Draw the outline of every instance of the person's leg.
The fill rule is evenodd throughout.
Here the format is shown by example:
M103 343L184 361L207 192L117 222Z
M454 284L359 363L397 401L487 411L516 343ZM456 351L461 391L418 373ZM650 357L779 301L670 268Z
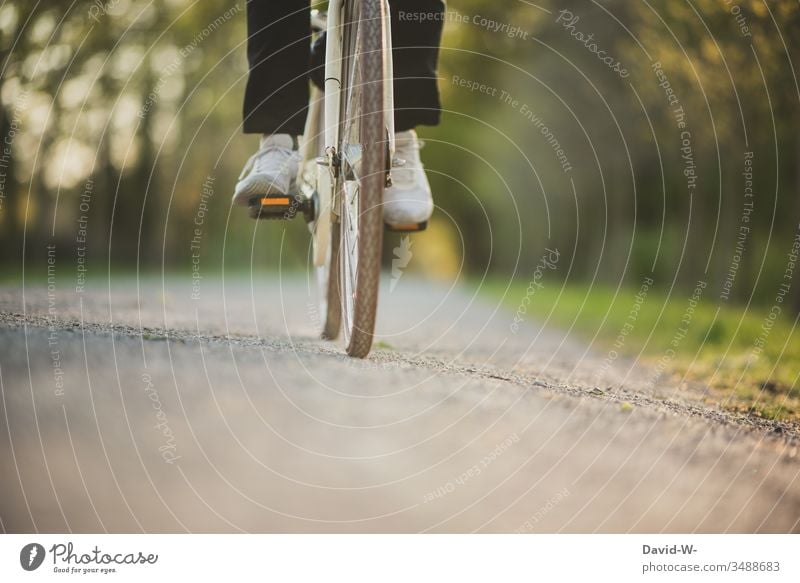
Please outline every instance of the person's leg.
M444 20L444 2L440 0L390 0L393 53L394 83L395 127L397 131L405 131L420 125L437 125L440 117L440 103L437 85L437 67L439 48ZM311 78L318 87L322 88L324 73L325 41L324 35L314 45L311 60Z
M309 0L247 0L247 22L248 28L247 51L249 66L249 75L245 91L243 114L243 132L262 134L257 152L249 159L235 187L233 199L234 204L249 205L255 197L276 195L285 196L295 188L299 160L296 137L303 133L309 96L308 75L310 20Z
M384 196L384 219L393 229L414 230L424 228L433 211L433 203L430 186L419 153L420 143L413 128L419 125L438 125L441 110L437 84L437 64L444 17L444 2L440 0L390 0L393 53L396 158L404 160L404 164L392 170L393 185L386 189Z
M393 53L395 121L395 129L399 132L411 129L419 125L435 125L439 123L441 107L437 85L437 65L444 18L445 3L441 0L390 0Z
M245 99L245 132L280 135L262 137L261 148L248 164L236 188L234 203L246 205L253 195L287 194L296 175L296 153L292 153L290 134L297 135L303 132L308 94L307 76L309 44L306 37L309 24L308 0L251 0L248 4L248 58L251 66ZM437 83L437 64L445 4L440 0L390 0L392 23L396 143L398 156L407 162L393 172L394 184L384 192L384 218L393 226L421 226L428 220L433 209L430 189L418 152L420 146L413 128L419 125L436 125L441 114ZM320 73L324 52L324 43L318 43L313 67Z
M310 27L309 0L248 0L247 5L247 53L250 70L244 97L243 128L245 133L271 134L276 133L298 135L303 132L309 95L307 74L309 58Z

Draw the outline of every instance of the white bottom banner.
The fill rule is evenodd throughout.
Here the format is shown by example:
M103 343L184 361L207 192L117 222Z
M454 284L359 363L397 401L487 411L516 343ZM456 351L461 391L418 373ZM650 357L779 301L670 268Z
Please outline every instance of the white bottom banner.
M208 580L304 582L319 580L356 582L493 581L718 581L767 582L800 581L800 538L796 535L15 535L0 535L0 582L64 580L98 580L119 582Z

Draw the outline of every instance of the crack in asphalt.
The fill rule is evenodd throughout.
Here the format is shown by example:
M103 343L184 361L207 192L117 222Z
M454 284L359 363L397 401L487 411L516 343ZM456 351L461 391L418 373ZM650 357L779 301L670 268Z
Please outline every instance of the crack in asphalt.
M554 382L546 382L536 376L467 364L461 364L432 356L417 356L386 350L374 350L366 360L350 359L342 351L319 342L294 342L255 336L205 333L171 328L139 327L123 324L91 322L12 312L0 312L0 325L8 327L30 327L89 332L95 334L115 334L139 338L143 341L171 341L183 343L195 342L264 349L276 352L290 352L331 356L356 368L376 369L380 364L434 370L441 373L502 382L526 389L537 388L555 394L579 399L591 398L621 405L627 403L654 412L701 418L710 423L731 426L759 433L764 437L792 443L800 442L800 425L738 414L719 409L704 407L670 399L660 399L622 387L607 391L594 387L587 387Z

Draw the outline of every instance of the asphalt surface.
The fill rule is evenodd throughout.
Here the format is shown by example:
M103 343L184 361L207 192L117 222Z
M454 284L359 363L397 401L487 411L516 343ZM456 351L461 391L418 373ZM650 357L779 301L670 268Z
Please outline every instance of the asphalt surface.
M303 277L263 276L201 281L194 300L191 276L116 278L75 293L72 281L50 290L42 283L0 287L0 527L7 532L421 532L800 532L800 468L796 428L739 417L706 407L683 382L655 377L653 371L619 358L605 371L604 356L561 332L527 320L513 331L514 314L465 287L402 277L390 291L388 276L380 301L378 343L369 360L344 358L340 344L317 340L313 288Z

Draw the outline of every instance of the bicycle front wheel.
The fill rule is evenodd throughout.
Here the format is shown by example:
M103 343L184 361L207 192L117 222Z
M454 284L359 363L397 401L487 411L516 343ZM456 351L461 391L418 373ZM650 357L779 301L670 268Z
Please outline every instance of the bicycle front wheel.
M383 231L382 201L386 181L387 139L384 106L384 87L386 67L386 15L383 0L354 0L348 4L343 40L344 71L341 110L342 129L339 150L341 165L338 188L339 198L340 242L339 248L341 315L345 342L349 356L363 358L368 354L372 344L376 319Z

